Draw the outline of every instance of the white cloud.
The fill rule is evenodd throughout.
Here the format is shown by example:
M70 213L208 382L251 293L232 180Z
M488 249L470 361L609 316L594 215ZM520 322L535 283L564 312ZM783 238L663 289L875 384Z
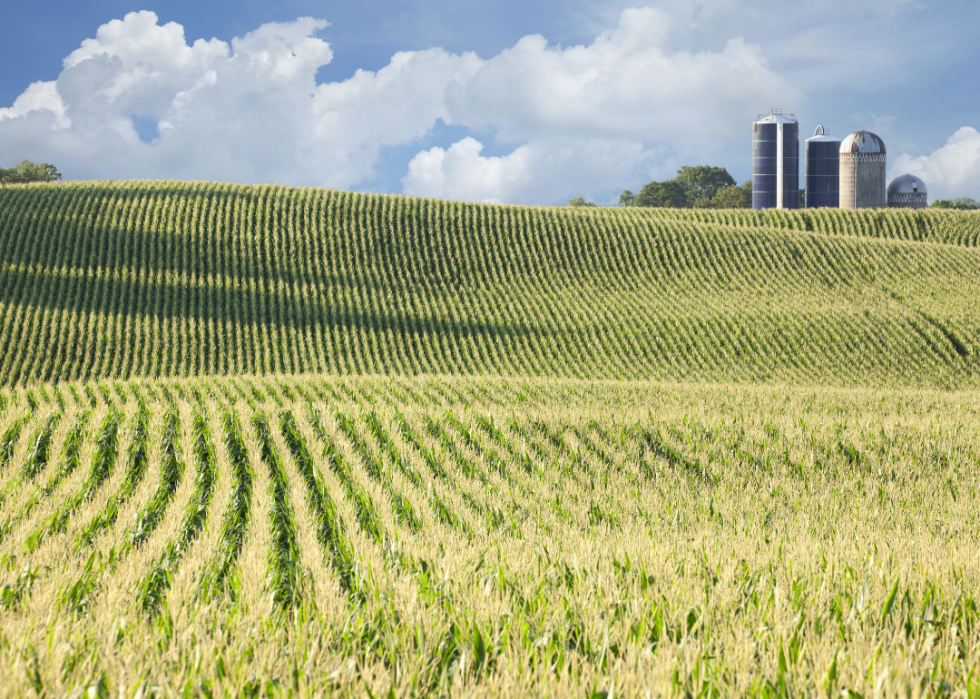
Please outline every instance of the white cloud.
M473 53L455 57L439 49L395 55L390 64L378 72L359 71L348 81L323 85L316 84L316 71L332 59L332 50L314 34L328 23L305 17L290 23L267 24L229 44L215 39L186 44L182 27L174 22L160 26L153 12L137 12L106 24L64 60L64 69L56 82L33 84L10 108L0 111L0 162L28 158L56 163L67 176L75 178L171 177L351 187L371 174L382 147L408 143L427 132L445 112L442 95L453 80L466 79L480 61ZM140 124L156 125L159 137L143 143L136 127Z
M55 118L54 128L61 129L70 127L70 121L66 116L66 110L54 81L39 81L32 84L18 97L10 108L0 108L0 121L22 117L32 112L49 111Z
M666 48L671 19L665 12L649 8L624 9L617 28L602 33L590 46L550 47L542 36L529 36L485 63L471 80L450 90L448 100L454 121L469 126L498 128L504 140L552 136L556 133L586 138L602 137L662 141L691 139L715 141L745 131L745 123L731 115L752 115L774 100L799 101L803 97L797 89L769 69L759 47L732 38L721 52L671 52Z
M912 84L916 80L928 80L937 73L935 61L945 54L971 55L979 5L968 0L945 2L938 0L823 0L819 2L760 2L756 0L650 0L646 3L668 13L674 21L672 45L696 50L722 46L730 37L739 36L762 47L774 67L812 95L818 90L875 90ZM600 15L605 23L636 0L605 0ZM580 0L577 4L592 7L593 3ZM798 105L777 105L799 110Z
M728 139L741 136L763 105L804 99L797 89L769 69L759 48L733 38L720 53L666 50L671 18L661 10L631 8L623 11L617 28L602 33L590 46L550 47L542 36L529 36L484 63L469 81L453 84L448 90L449 123L496 132L502 142L525 142L506 157L480 157L481 143L469 137L447 149L435 148L417 155L402 182L407 193L477 200L497 200L526 203L554 202L575 194L589 194L648 180L664 150L696 159L719 148Z
M597 139L536 139L504 156L485 157L480 154L484 145L472 137L466 137L447 149L437 147L420 153L410 162L408 173L402 181L405 194L475 201L536 203L562 201L574 193L589 194L609 188L609 183L627 182L635 165L649 156L641 144L623 140Z
M486 202L497 203L508 200L515 189L526 186L529 180L530 150L527 146L521 146L509 155L502 157L480 157L484 145L472 137L467 137L452 145L448 150L438 147L421 152L409 163L408 173L403 180L405 194L456 199L479 199Z
M980 199L980 132L971 127L962 127L950 137L945 145L927 156L914 157L907 154L899 155L890 169L889 179L908 173L918 176L926 183L931 200L964 197Z
M471 53L451 54L439 48L394 54L389 64L377 72L359 71L343 82L316 84L316 71L332 59L332 48L315 34L328 23L310 18L265 25L229 43L215 39L187 44L182 26L172 22L161 26L153 12L137 12L106 24L67 57L57 82L35 83L8 109L0 110L0 161L28 158L54 163L72 178L171 177L352 187L370 177L385 147L409 144L433 131L438 121L488 133L514 150L503 157L483 157L480 142L468 137L446 149L433 148L415 156L403 181L406 192L470 199L541 203L636 184L674 158L715 153L727 140L740 135L762 107L803 100L799 91L769 68L760 48L733 38L718 52L669 51L670 19L659 9L624 9L615 29L602 32L589 46L551 47L542 36L529 36L487 61Z
M415 52L400 52L393 57L389 65L375 73L359 69L350 80L319 86L314 101L317 136L333 160L334 171L324 183L333 186L349 186L370 175L374 164L383 146L410 143L429 132L439 119L448 120L444 97L448 86L469 80L482 61L474 54L452 55L438 48ZM313 153L314 157L321 157L323 153Z

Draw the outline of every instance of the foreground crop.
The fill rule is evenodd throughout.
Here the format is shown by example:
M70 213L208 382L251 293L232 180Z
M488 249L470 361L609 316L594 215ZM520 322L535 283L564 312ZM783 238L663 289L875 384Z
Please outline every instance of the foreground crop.
M345 692L426 696L436 694L585 696L590 693L779 696L967 694L978 691L980 634L977 485L980 474L980 399L976 394L750 388L502 379L267 378L45 386L0 396L0 578L0 661L5 689L13 693L208 694Z

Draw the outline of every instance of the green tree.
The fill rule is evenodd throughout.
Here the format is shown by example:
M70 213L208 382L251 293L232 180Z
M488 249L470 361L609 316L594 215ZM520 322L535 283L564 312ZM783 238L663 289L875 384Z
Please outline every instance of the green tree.
M595 203L586 201L583 197L577 196L569 200L568 206L575 207L594 207L598 206Z
M958 199L946 200L934 200L930 207L933 208L951 209L970 210L974 210L980 208L974 200L967 198L956 198Z
M692 206L691 197L687 188L675 179L662 182L651 182L645 185L637 196L635 202L635 206L646 207L688 208Z
M720 188L709 204L713 208L731 209L738 208L751 208L752 202L752 186L751 181L746 181L742 186L732 185Z
M697 207L710 206L710 202L723 187L735 186L736 182L724 167L714 167L706 166L685 166L681 167L675 180L687 190L692 206Z
M624 190L620 197L618 202L620 206L631 206L635 205L636 200L637 196L633 192L629 190Z
M14 184L34 182L49 182L61 180L62 176L55 166L47 163L34 163L26 159L9 169L0 168L0 184Z

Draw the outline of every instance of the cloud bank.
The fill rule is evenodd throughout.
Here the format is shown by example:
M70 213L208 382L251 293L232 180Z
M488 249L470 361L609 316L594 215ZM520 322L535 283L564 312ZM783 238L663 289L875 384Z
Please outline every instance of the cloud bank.
M478 200L546 203L559 197L613 188L656 169L662 153L705 153L733 135L746 119L731 119L733 113L755 116L759 105L801 99L797 91L768 67L760 49L735 38L718 53L667 50L670 18L659 10L630 8L621 13L617 28L603 32L589 46L555 47L535 34L488 60L471 53L453 54L437 48L395 54L387 66L375 72L359 70L346 81L318 84L315 73L332 59L332 48L315 34L328 24L313 18L265 25L229 43L216 39L188 42L179 23L160 25L154 12L136 12L106 24L66 58L57 81L32 83L10 108L0 109L0 159L11 161L24 157L55 163L71 178L183 178L354 187L371 177L385 147L410 145L443 124L463 127L472 133L449 147L419 151L402 179L405 193ZM489 138L507 153L500 158L479 155L484 144L472 137Z
M54 163L70 178L186 178L354 188L370 180L388 148L413 145L448 124L469 134L449 145L418 150L400 179L404 193L447 198L524 203L551 203L575 194L607 193L656 177L671 176L674 161L705 161L735 139L746 138L746 125L766 106L805 102L805 96L770 66L761 48L736 37L716 51L671 50L672 16L660 8L622 9L616 27L601 32L589 45L555 46L539 35L526 36L511 47L485 60L473 53L454 54L439 48L398 53L378 72L360 70L347 80L317 84L316 71L334 58L330 45L316 36L328 22L306 17L293 22L267 24L230 42L199 39L189 44L179 23L160 24L154 12L136 12L106 24L66 58L57 81L32 83L9 108L0 109L0 163L26 158ZM932 186L954 190L976 177L975 130L958 132L942 151L909 162Z
M907 154L899 155L890 171L890 178L909 173L920 177L926 184L931 200L965 197L980 199L980 132L971 127L963 127L951 136L945 145L927 156L914 157Z
M522 144L503 158L480 157L480 143L469 137L447 149L435 148L417 155L403 181L405 193L482 200L548 202L574 191L589 193L637 180L646 181L662 152L699 158L719 148L725 140L741 134L762 105L803 99L797 90L769 68L760 48L733 38L720 53L671 51L667 47L671 19L659 9L624 9L617 28L601 33L590 46L550 47L542 36L525 36L515 46L482 63L470 80L449 86L445 97L451 123L495 132L500 142Z
M0 158L8 160L24 157L56 163L71 178L187 178L350 187L369 175L382 147L408 142L426 132L445 112L441 97L450 83L470 76L479 60L473 55L451 56L439 50L395 55L387 67L375 73L359 72L346 82L317 85L315 71L333 58L329 45L313 35L328 23L305 17L290 23L267 24L229 44L215 39L186 44L182 27L174 22L159 27L154 12L137 12L104 25L67 58L57 81L32 84L10 109L0 110Z

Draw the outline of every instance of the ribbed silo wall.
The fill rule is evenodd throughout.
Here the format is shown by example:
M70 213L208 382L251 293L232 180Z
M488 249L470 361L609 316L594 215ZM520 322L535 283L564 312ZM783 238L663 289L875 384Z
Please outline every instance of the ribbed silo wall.
M867 154L867 153L851 154L840 154L840 209L887 208L886 168L886 155L882 153Z
M824 141L808 140L805 146L805 176L806 208L838 207L840 202L840 170L839 159L840 140L828 140Z
M753 141L753 209L775 208L777 201L776 191L777 169L777 124L756 122L754 126Z
M754 126L753 141L753 209L778 208L780 204L778 185L780 152L782 156L782 208L793 209L799 208L799 127L797 123L764 123L756 122Z
M927 208L928 204L928 193L902 193L894 194L888 197L888 208L901 208L920 209Z
M784 164L783 209L798 209L800 205L799 196L799 175L800 171L799 164L800 149L799 144L799 123L784 124L784 137L783 158Z

